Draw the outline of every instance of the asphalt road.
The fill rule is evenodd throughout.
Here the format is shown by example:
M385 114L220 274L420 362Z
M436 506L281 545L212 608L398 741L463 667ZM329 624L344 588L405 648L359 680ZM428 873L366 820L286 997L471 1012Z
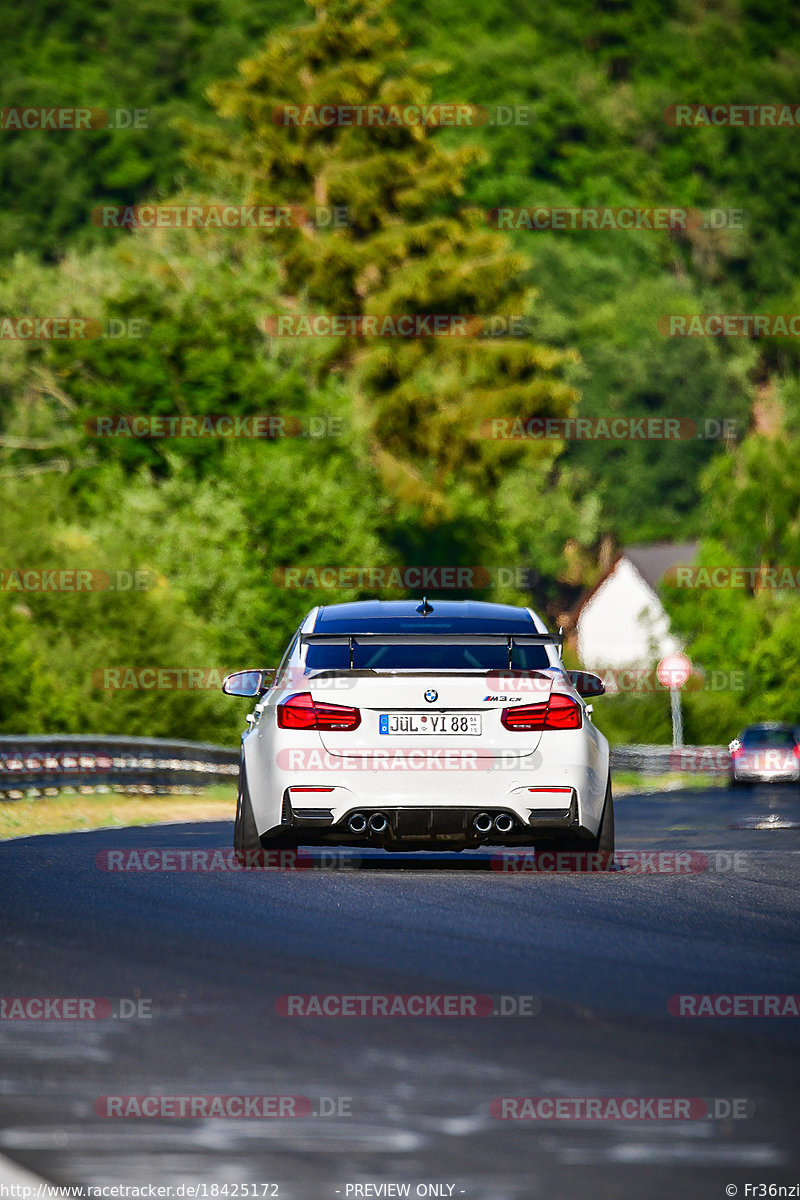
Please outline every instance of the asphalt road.
M616 800L618 848L662 852L662 858L627 858L628 868L601 875L503 871L488 855L343 858L337 869L320 867L277 871L101 869L109 863L137 866L129 851L205 851L194 866L226 865L230 824L176 825L19 839L0 847L0 993L8 1008L14 997L104 998L136 1015L95 1020L0 1020L0 1153L60 1184L203 1185L210 1200L214 1185L277 1184L248 1194L291 1200L344 1200L373 1195L441 1195L468 1200L520 1200L537 1197L723 1197L729 1184L745 1198L747 1185L800 1183L800 1018L672 1015L670 996L800 994L800 800L795 793L759 789L626 797ZM306 995L445 994L494 1010L522 1005L529 1015L349 1017L284 1015L287 996ZM257 1118L100 1115L137 1109L125 1096L294 1096L294 1116ZM541 1104L505 1111L536 1113L529 1119L498 1119L503 1097L572 1101L607 1097L649 1099L692 1098L691 1119L586 1119L573 1102L554 1120ZM181 865L180 856L151 855L140 864Z

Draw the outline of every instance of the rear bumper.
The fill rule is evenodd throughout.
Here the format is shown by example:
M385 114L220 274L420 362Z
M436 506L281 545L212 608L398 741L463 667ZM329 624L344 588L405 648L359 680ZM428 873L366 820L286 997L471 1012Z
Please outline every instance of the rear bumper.
M479 812L511 814L517 837L531 845L535 832L569 830L596 835L602 813L609 771L608 743L591 725L576 731L552 731L534 752L507 757L457 758L448 762L409 755L385 761L367 757L322 755L301 760L301 767L286 768L284 755L277 751L269 730L254 730L243 739L244 761L256 828L261 836L271 837L290 828L304 839L353 842L346 821L353 812L395 814L392 823L399 836L427 840L475 840L468 827Z
M307 794L287 795L283 810L286 824L282 828L296 833L304 840L330 841L351 844L375 843L380 845L405 844L412 842L492 844L529 843L533 834L541 837L566 833L590 835L588 830L581 831L577 793L572 788L551 793L558 806L542 807L543 795L537 796L537 808L530 808L530 802L521 797L515 804L486 805L482 807L414 804L401 805L369 804L348 806L344 811L332 800L331 807L309 807ZM385 819L386 826L378 831L370 825L374 817ZM366 822L365 829L351 829L351 818L359 827ZM508 817L515 823L510 829Z
M780 782L791 783L800 782L800 767L792 769L780 770L769 770L741 769L737 767L732 771L732 779L737 782L758 783Z

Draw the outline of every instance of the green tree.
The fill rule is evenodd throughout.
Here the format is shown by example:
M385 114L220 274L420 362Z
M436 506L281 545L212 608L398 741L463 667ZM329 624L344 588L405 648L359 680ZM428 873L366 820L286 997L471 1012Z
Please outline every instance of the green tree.
M710 464L703 475L703 513L706 531L697 565L708 570L710 583L716 567L725 572L717 577L723 584L730 578L731 586L663 587L663 597L674 627L687 639L687 652L710 680L714 675L731 683L717 695L700 692L688 698L687 736L710 741L724 739L746 722L768 719L800 720L797 685L800 674L800 654L795 641L800 612L800 592L797 581L800 558L800 494L793 466L800 444L796 438L780 429L775 436L753 434Z
M328 232L292 227L269 234L269 245L278 255L287 307L352 316L452 314L466 316L526 314L535 296L521 274L526 260L478 214L464 209L467 171L481 156L470 142L453 149L440 146L435 131L423 126L284 127L272 114L282 105L428 105L432 96L428 80L438 66L414 62L402 46L395 23L384 16L385 0L317 0L312 24L272 35L256 56L240 64L238 78L215 84L209 93L220 117L234 121L233 135L217 128L190 128L190 162L214 185L253 203L343 207L348 224ZM394 339L355 337L336 340L319 365L343 371L355 390L356 412L385 485L396 498L418 507L423 520L433 522L452 516L459 481L482 493L493 493L510 463L552 456L553 448L487 439L482 422L496 416L566 415L578 398L562 376L570 353L523 338L494 341L461 337Z

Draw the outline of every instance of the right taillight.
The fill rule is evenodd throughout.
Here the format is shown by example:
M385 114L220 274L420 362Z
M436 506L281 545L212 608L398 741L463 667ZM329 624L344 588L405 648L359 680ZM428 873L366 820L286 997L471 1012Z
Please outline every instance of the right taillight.
M530 705L524 705L503 709L501 716L501 721L505 728L514 731L528 732L548 730L565 730L581 728L582 719L581 706L571 697L557 693L550 695L549 701Z

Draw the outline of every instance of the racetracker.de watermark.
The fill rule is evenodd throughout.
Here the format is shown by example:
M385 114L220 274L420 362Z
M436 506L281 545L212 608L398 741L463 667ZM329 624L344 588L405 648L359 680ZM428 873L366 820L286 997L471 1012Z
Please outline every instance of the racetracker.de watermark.
M712 104L671 104L664 109L663 116L665 123L678 128L701 127L735 127L764 128L797 127L800 123L800 104L763 104L753 105L738 103Z
M103 319L84 317L52 317L12 316L7 314L0 316L0 341L49 341L106 339L111 340L146 338L148 331L148 323L142 319Z
M708 746L702 747L683 747L670 750L668 760L668 770L673 772L704 774L726 774L730 772L731 766L731 757L729 751L725 748Z
M153 1000L147 998L50 996L31 997L3 996L0 1000L0 1020L11 1021L42 1021L130 1019L152 1019Z
M511 751L480 752L470 749L427 747L411 748L362 747L355 753L335 754L315 747L285 746L276 751L275 762L279 769L288 771L321 772L328 776L358 772L387 772L416 773L428 771L437 772L483 772L503 770L513 771L519 769L519 754ZM463 733L466 737L468 718L452 716L451 721L460 724L445 731L450 734ZM437 718L423 714L419 721L433 723ZM333 791L333 786L310 789L316 792Z
M129 667L108 667L95 669L91 675L91 686L104 690L141 690L146 691L157 690L217 690L221 688L225 673L218 668L168 667L148 666L139 668Z
M608 696L623 693L646 694L666 691L671 686L680 686L684 692L710 691L717 692L743 692L756 681L754 675L743 670L714 670L706 673L696 668L689 677L678 684L662 683L655 667L606 668L598 666L594 672L574 671L569 672L573 685L586 695L595 694L595 681L599 677ZM486 673L486 685L490 691L485 700L519 699L531 694L550 692L550 677L543 673L511 670L491 671Z
M703 210L671 206L653 207L620 206L554 207L538 205L531 207L496 207L487 212L486 219L494 229L510 231L625 231L685 232L695 230L743 229L747 216L745 209L719 209Z
M662 692L669 689L669 684L661 684L655 667L607 668L598 667L594 673L601 678L607 695L615 695L623 693L645 694ZM713 670L706 672L695 669L692 674L681 686L683 692L743 692L755 682L754 675L744 670ZM582 686L584 678L588 681L589 673L575 671L571 673L577 687ZM521 684L515 685L514 677L510 676L509 690L527 691Z
M374 314L358 315L346 314L314 313L273 315L265 316L260 323L262 330L270 336L279 338L334 337L383 338L396 339L453 338L484 339L525 338L530 334L531 321L523 315L492 314L472 315L439 313L435 314Z
M95 107L18 106L0 108L0 131L60 131L142 129L148 127L150 110L145 108L128 109Z
M123 570L104 570L73 568L0 568L0 592L14 593L33 592L87 593L92 592L122 592L150 590L158 585L158 578L155 572L147 569Z
M538 577L529 568L506 566L326 566L311 564L300 564L274 568L271 580L276 587L288 589L335 590L366 588L374 590L411 590L428 589L467 590L491 587L515 587L523 589L534 585Z
M351 1115L337 1112L337 1098L324 1098L333 1104L332 1110L326 1102L321 1112L307 1095L237 1095L223 1094L201 1095L124 1095L104 1095L95 1099L94 1108L96 1115L104 1118L195 1119L225 1118L232 1119L286 1119L318 1116Z
M764 314L719 313L715 314L666 314L659 317L657 323L658 333L668 337L739 337L748 339L762 337L800 337L800 314Z
M191 849L162 847L143 850L123 848L106 849L97 853L94 860L97 869L107 873L128 873L135 874L170 873L206 874L211 873L238 873L244 870L283 871L292 872L304 870L352 870L359 866L359 858L339 850L322 849L312 854L301 849L266 850L262 849L243 851L227 848Z
M629 233L644 229L652 232L685 233L692 229L744 229L747 216L746 209L710 209L706 210L673 208L648 209L626 208L549 208L541 204L529 209L498 208L487 211L487 221L495 229L527 229L531 232L544 232L548 230L617 230Z
M676 1017L743 1017L747 1018L786 1017L797 1018L800 1014L800 994L765 994L679 994L668 997L667 1008L670 1014Z
M156 665L141 666L112 666L96 668L91 675L91 686L105 690L145 690L219 690L228 671L215 667L168 667ZM315 693L322 691L346 691L356 686L358 681L345 675L323 676L313 678ZM281 687L285 689L296 687L299 691L309 686L309 676L301 666L284 669L280 678ZM261 668L263 691L267 690L275 682L276 668Z
M727 874L745 872L748 868L746 851L684 851L617 849L612 852L582 851L531 851L494 853L490 860L492 871L508 874L546 874L607 871L612 866L628 874L651 875L687 875L701 873Z
M748 1098L656 1097L630 1096L604 1097L547 1097L524 1096L520 1097L496 1097L489 1105L490 1116L502 1120L533 1121L644 1121L746 1119L753 1116L756 1104Z
M373 129L396 128L470 128L484 126L499 126L530 125L533 108L528 105L495 105L489 106L455 102L428 104L370 102L358 104L348 103L304 104L285 103L274 107L272 111L272 123L280 128L300 128L308 130L323 130L333 128L362 128Z
M282 1017L380 1018L459 1017L483 1018L492 1017L532 1017L538 1015L542 1006L539 997L531 994L442 994L438 993L414 994L376 993L358 994L310 994L282 995L275 1000L275 1011Z
M89 418L84 425L85 433L98 438L160 439L169 438L236 438L274 440L281 438L299 438L320 439L344 436L347 431L345 418L331 414L308 416L265 414L236 415L222 414L184 415L112 414Z
M760 565L743 565L714 567L677 565L665 571L662 581L665 586L676 589L769 590L800 590L800 567L787 565L771 567Z
M168 204L106 205L93 207L90 217L92 224L105 228L128 229L210 229L257 229L271 231L293 228L330 229L347 227L348 223L347 210L342 206L308 206L297 204L260 205L215 203L211 204Z
M482 421L479 427L480 436L488 439L511 440L557 440L572 441L641 440L668 441L701 439L706 440L728 439L735 436L737 424L734 420L710 418L630 417L566 418L542 417L493 418Z

